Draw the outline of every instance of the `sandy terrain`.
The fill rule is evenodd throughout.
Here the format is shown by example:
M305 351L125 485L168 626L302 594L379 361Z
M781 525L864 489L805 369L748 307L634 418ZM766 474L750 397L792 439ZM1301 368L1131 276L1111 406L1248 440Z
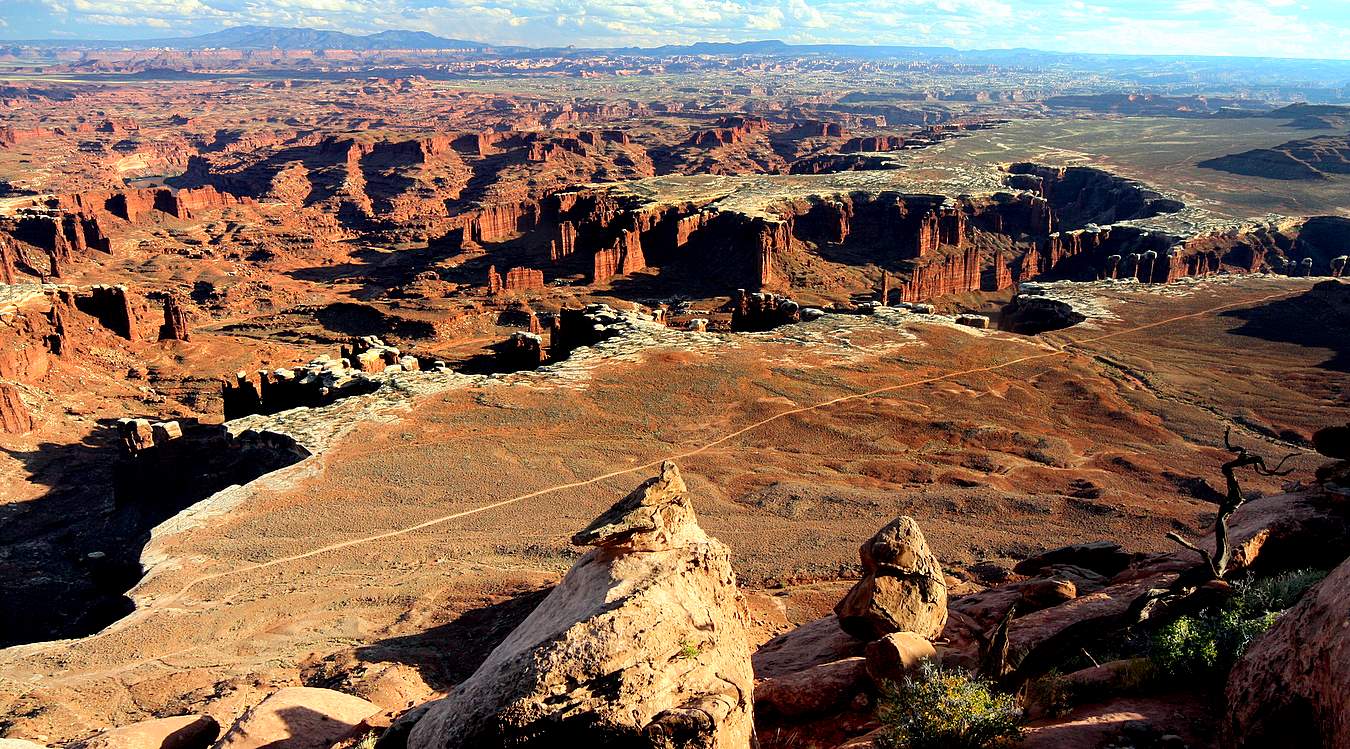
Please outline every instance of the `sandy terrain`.
M360 663L409 662L434 689L463 677L509 620L531 604L503 602L556 580L575 555L564 540L668 457L680 462L705 528L731 546L744 585L772 591L795 622L817 615L835 599L827 582L852 575L858 541L900 512L916 516L945 565L958 572L980 561L1015 558L1070 541L1107 537L1137 549L1163 549L1166 530L1197 528L1209 514L1226 423L1246 442L1278 454L1316 428L1348 418L1344 320L1323 320L1304 280L1252 277L1155 286L1093 285L1108 317L1036 338L961 328L937 318L890 313L878 317L836 316L767 333L719 337L713 346L657 346L638 357L596 363L581 378L517 374L420 398L410 412L358 424L328 452L254 482L229 513L154 539L144 558L155 566L133 593L140 609L95 637L0 650L0 710L10 716L10 735L70 739L100 726L200 707L225 719L274 684L295 681L305 659L341 652ZM1267 316L1315 321L1294 341Z

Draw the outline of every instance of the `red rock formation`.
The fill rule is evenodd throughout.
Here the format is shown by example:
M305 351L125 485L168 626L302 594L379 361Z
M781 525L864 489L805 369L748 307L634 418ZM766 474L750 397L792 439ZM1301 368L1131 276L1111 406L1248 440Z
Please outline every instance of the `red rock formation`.
M235 205L239 205L245 201L229 193L222 193L210 185L199 188L183 189L175 192L166 188L155 192L155 206L168 214L180 219L192 219L207 211L216 210Z
M846 142L841 150L846 153L859 152L885 152L897 150L903 147L904 139L898 136L869 136L867 137L855 137Z
M611 247L597 251L593 260L592 283L607 283L614 275L626 274L642 270L647 266L641 239L641 231L637 228L626 228L621 230L618 237Z
M53 132L44 128L18 129L11 127L0 127L0 147L8 147L50 136Z
M555 262L572 255L576 250L576 242L578 233L575 225L569 221L560 221L555 230L555 236L550 245L550 259Z
M488 267L487 280L488 294L495 295L501 292L503 288L503 280L501 276L497 271L494 265Z
M22 434L32 430L34 425L31 415L20 397L17 387L10 382L0 381L0 432L12 434Z
M590 282L596 284L607 283L617 272L620 260L617 247L608 249L598 250L594 255Z
M751 117L725 117L718 120L716 127L695 132L688 142L691 146L714 147L741 143L753 133L759 131L767 130L769 124L763 118Z
M797 137L844 137L844 131L842 123L815 120L809 120L795 123L792 129L792 134Z
M190 341L189 319L185 308L177 295L171 293L165 300L163 309L164 321L160 328L159 335L159 340L169 340Z
M889 271L883 269L879 302L884 306L889 306L891 293L891 277Z
M0 283L11 285L15 283L17 274L16 266L17 260L17 247L12 238L5 234L0 234Z
M472 155L483 157L492 155L498 152L497 145L513 135L507 132L486 131L461 135L453 141L454 148Z
M642 270L646 267L646 262L641 241L639 229L624 229L617 240L617 248L619 252L619 274L627 274Z
M53 306L77 310L98 320L103 327L123 338L133 341L141 340L144 312L142 305L136 302L124 286L97 285L83 289L60 288L55 294Z
M467 235L473 243L498 242L511 238L531 229L537 224L539 213L539 204L531 202L515 203L515 202L489 204L470 216Z
M522 267L517 267L509 270L504 278L503 291L510 292L544 288L544 276L542 270Z
M777 277L775 265L780 257L787 254L791 248L791 227L787 222L777 221L773 222L761 221L758 226L758 283L760 288L767 288L774 284Z
M1004 250L1001 248L996 251L993 262L992 287L984 290L997 291L1013 287L1015 283L1012 265L1009 261Z
M674 247L678 249L686 245L696 233L708 225L714 214L709 211L700 211L691 215L682 216L676 220Z
M900 287L901 300L909 302L923 301L950 294L981 289L981 263L979 251L974 247L968 247L963 252L949 254L940 258L934 258L917 265Z

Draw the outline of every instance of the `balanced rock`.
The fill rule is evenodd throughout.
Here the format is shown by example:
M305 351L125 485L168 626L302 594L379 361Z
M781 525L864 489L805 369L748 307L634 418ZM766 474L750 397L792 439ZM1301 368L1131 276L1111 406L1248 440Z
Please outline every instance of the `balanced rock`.
M492 652L478 670L443 700L429 703L400 718L380 744L395 747L401 734L412 749L491 749L495 747L697 747L709 749L743 749L751 743L753 680L745 603L736 586L728 549L700 529L678 468L667 461L656 478L649 479L572 539L574 544L593 546L519 627Z
M1340 564L1328 577L1304 594L1300 602L1279 618L1272 628L1255 640L1231 672L1226 689L1228 709L1223 746L1256 748L1281 746L1350 747L1350 622L1350 560Z
M348 737L362 721L380 711L378 706L357 697L326 689L306 687L288 687L275 692L244 714L216 744L215 749L327 749L333 744Z
M916 521L908 516L902 516L886 526L860 547L860 557L864 576L836 606L835 610L843 630L863 639L872 640L894 632L909 631L925 638L935 637L942 631L947 615L947 591L944 576L937 558L930 550Z

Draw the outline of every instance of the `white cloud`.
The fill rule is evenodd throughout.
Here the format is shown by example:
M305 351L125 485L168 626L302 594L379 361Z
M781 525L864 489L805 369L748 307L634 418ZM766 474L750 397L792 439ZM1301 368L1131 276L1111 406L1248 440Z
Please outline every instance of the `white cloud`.
M29 14L46 19L42 35L77 33L87 24L188 34L215 30L226 25L258 24L315 26L361 33L403 27L447 36L510 44L603 46L781 38L797 42L823 42L946 45L981 48L1022 46L1070 51L1137 53L1189 53L1350 57L1350 15L1340 8L1343 0L1069 0L908 0L904 3L882 3L875 0L0 0L0 22L35 28Z

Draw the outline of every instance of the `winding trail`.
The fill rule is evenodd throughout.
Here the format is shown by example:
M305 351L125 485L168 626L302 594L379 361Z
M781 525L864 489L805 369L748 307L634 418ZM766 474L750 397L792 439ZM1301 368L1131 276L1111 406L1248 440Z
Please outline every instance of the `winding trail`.
M1233 302L1085 338L1066 341L1055 349L985 366L965 369L889 385L784 410L735 430L694 448L586 479L563 483L392 530L330 544L292 555L199 576L186 583L177 592L155 598L126 617L84 640L95 640L145 619L178 603L198 585L228 577L276 567L357 546L394 538L456 520L524 502L544 495L588 486L610 479L655 468L667 460L680 461L700 454L774 422L799 414L826 408L842 403L972 375L998 371L1021 364L1067 356L1077 347L1162 327L1184 320L1198 318L1241 307L1256 305L1301 294L1303 289ZM25 650L23 657L38 655L60 644L56 641ZM136 662L156 661L203 647L198 645ZM124 664L111 671L119 672L134 664Z
M560 484L428 520L409 526L316 548L302 553L197 577L168 598L175 602L197 585L224 577L265 569L360 545L389 539L455 520L515 504L548 494L587 486L616 477L652 469L667 461L679 461L702 453L764 426L793 415L817 410L841 403L970 375L996 371L1027 362L1070 355L1072 348L1168 325L1182 320L1202 317L1229 309L1263 303L1303 292L1280 292L1260 298L1222 305L1092 337L1068 341L1056 350L1021 357L997 364L957 371L868 390L785 410L724 435L693 449L582 480Z

